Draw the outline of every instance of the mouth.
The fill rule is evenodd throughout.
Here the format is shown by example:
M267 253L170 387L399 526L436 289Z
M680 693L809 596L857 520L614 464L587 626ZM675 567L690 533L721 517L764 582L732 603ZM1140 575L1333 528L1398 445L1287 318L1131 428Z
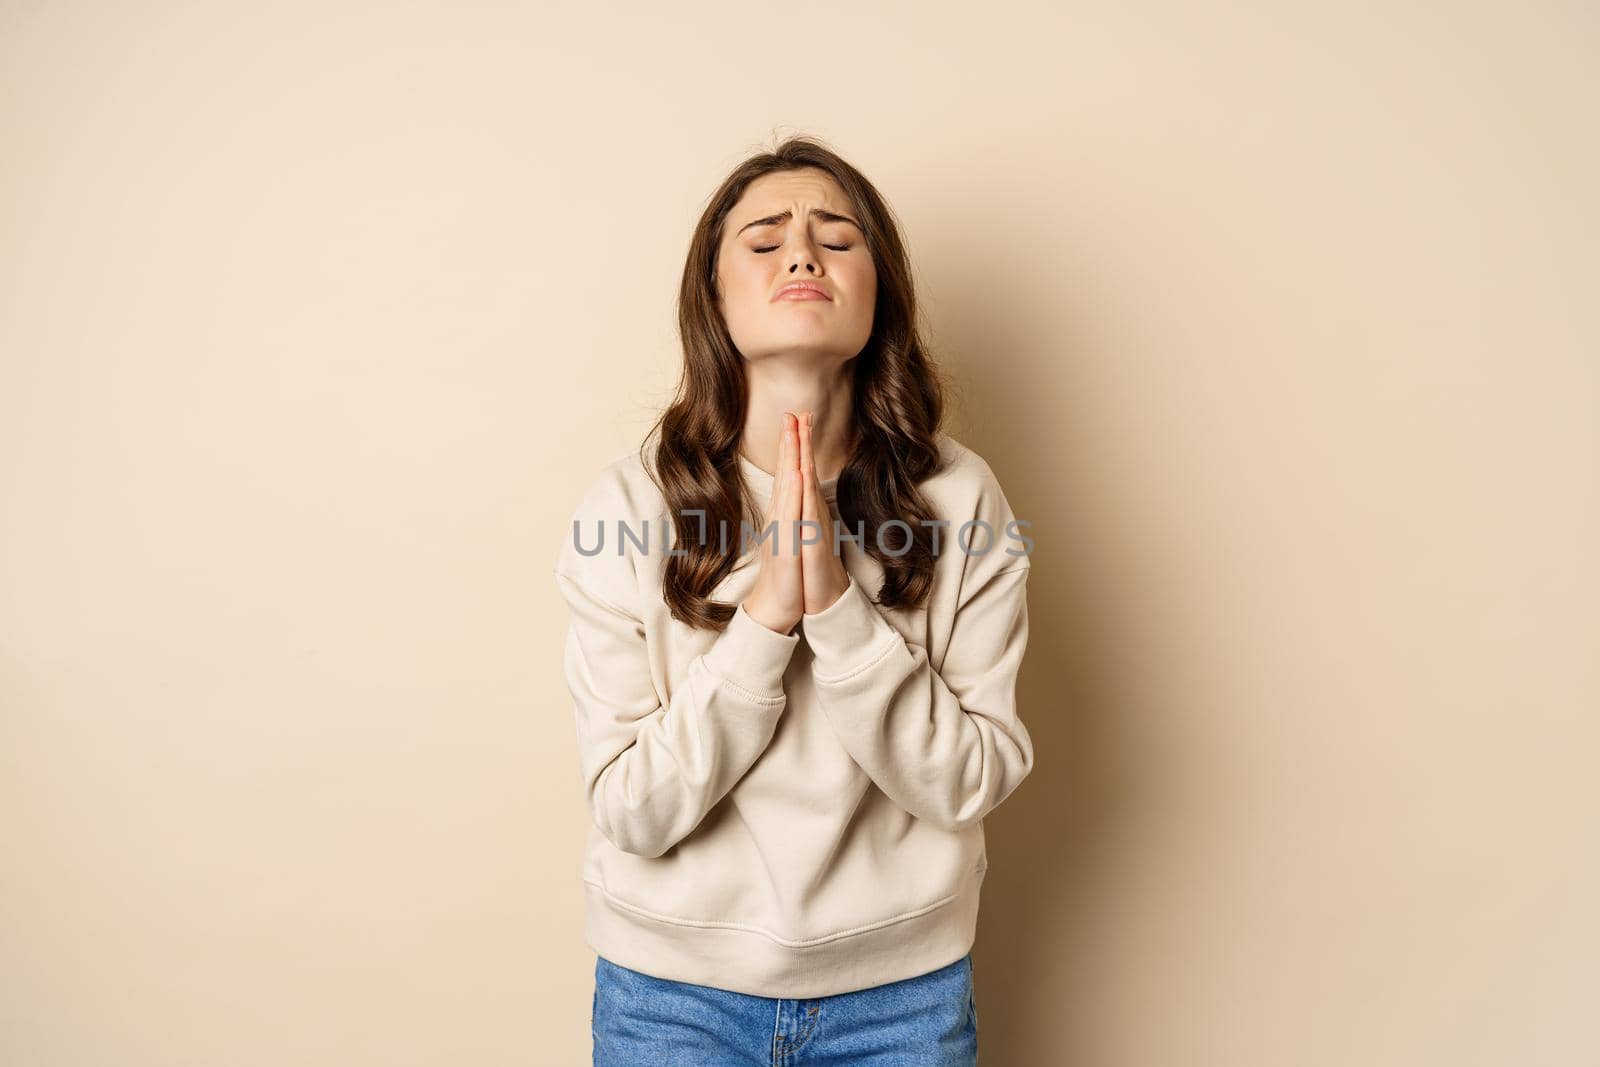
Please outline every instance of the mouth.
M832 296L818 284L807 281L797 281L782 287L772 299L776 301L821 300L832 300Z

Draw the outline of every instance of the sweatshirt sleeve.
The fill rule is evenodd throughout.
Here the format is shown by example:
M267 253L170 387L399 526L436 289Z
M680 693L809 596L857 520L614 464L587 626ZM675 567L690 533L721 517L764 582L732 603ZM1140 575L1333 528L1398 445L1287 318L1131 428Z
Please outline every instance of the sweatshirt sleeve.
M595 592L588 583L558 569L554 577L571 611L564 656L565 677L574 701L583 787L593 823L619 850L647 857L659 857L689 834L730 790L768 746L786 702L782 679L799 639L798 633L779 634L751 617L741 605L708 649L692 661L669 703L663 704L653 681L643 624L636 613Z
M926 649L905 639L854 578L839 599L819 613L803 615L802 627L814 654L813 679L821 705L841 743L881 790L905 811L947 829L960 830L976 823L1006 799L1033 769L1033 745L1016 706L1016 684L1028 637L1026 583L1031 563L998 548L968 556L947 650L939 669L933 668ZM996 485L986 506L1000 538L1011 513Z

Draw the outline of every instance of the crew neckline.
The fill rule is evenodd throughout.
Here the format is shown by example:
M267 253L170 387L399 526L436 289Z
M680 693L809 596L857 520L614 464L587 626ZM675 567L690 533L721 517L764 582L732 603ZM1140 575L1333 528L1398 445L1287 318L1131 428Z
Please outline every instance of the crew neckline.
M747 481L758 495L759 502L764 505L770 499L774 482L774 475L762 469L741 452L738 452L739 460ZM823 497L830 502L836 501L838 476L820 481Z

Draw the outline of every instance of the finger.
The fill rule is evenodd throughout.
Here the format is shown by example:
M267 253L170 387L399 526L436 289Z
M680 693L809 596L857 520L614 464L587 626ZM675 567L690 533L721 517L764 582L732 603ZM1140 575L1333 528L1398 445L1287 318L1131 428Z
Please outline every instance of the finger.
M814 462L811 434L812 415L808 412L801 435L802 449L806 471L804 517L815 523L815 527L807 526L807 533L816 540L809 546L813 552L835 554L833 542L833 515L827 499L823 492L819 474Z
M812 516L826 527L831 522L832 516L828 501L822 490L820 475L812 459L808 458L808 464L810 468L810 479L814 497L814 511ZM809 440L811 417L808 413L807 446L809 454L811 445Z
M811 435L811 413L807 411L798 426L799 464L803 489L802 496L801 519L815 519L817 487L815 483Z
M802 497L802 488L794 475L799 469L799 417L788 412L786 419L785 450L780 467L790 492L786 498L787 509L783 512L785 520L791 524L801 515ZM786 530L786 535L792 538L793 534Z
M815 528L805 520L813 519L815 506L810 478L802 471L799 476L801 485L799 514L795 523L796 553L807 553L811 547L810 542L815 536Z
M772 488L767 506L767 518L769 522L782 514L783 495L785 487L782 468L787 430L786 425L788 414L784 413L780 418L778 449L778 468L774 476Z
M798 523L803 511L804 487L798 471L790 471L788 476L790 480L789 508L784 521L783 535L785 539L785 544L791 555L798 557L801 550L800 539L803 533Z
M784 434L779 459L779 474L789 481L788 472L798 468L798 418L794 413L784 412Z
M798 514L800 493L793 474L797 452L797 421L791 413L785 412L783 416L783 428L780 440L779 459L776 470L772 518L777 524L774 551L778 554L787 554L785 546L793 539L792 529L795 518Z

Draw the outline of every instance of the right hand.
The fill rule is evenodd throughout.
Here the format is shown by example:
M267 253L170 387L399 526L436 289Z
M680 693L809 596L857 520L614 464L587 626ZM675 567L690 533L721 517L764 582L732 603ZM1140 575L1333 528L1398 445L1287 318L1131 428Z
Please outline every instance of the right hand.
M775 473L772 495L763 522L763 531L776 522L777 544L775 550L771 537L757 546L760 568L752 590L742 604L752 618L778 633L788 635L801 620L805 607L803 576L800 553L795 544L802 511L803 495L799 479L798 421L793 413L785 412L780 438L778 469Z

